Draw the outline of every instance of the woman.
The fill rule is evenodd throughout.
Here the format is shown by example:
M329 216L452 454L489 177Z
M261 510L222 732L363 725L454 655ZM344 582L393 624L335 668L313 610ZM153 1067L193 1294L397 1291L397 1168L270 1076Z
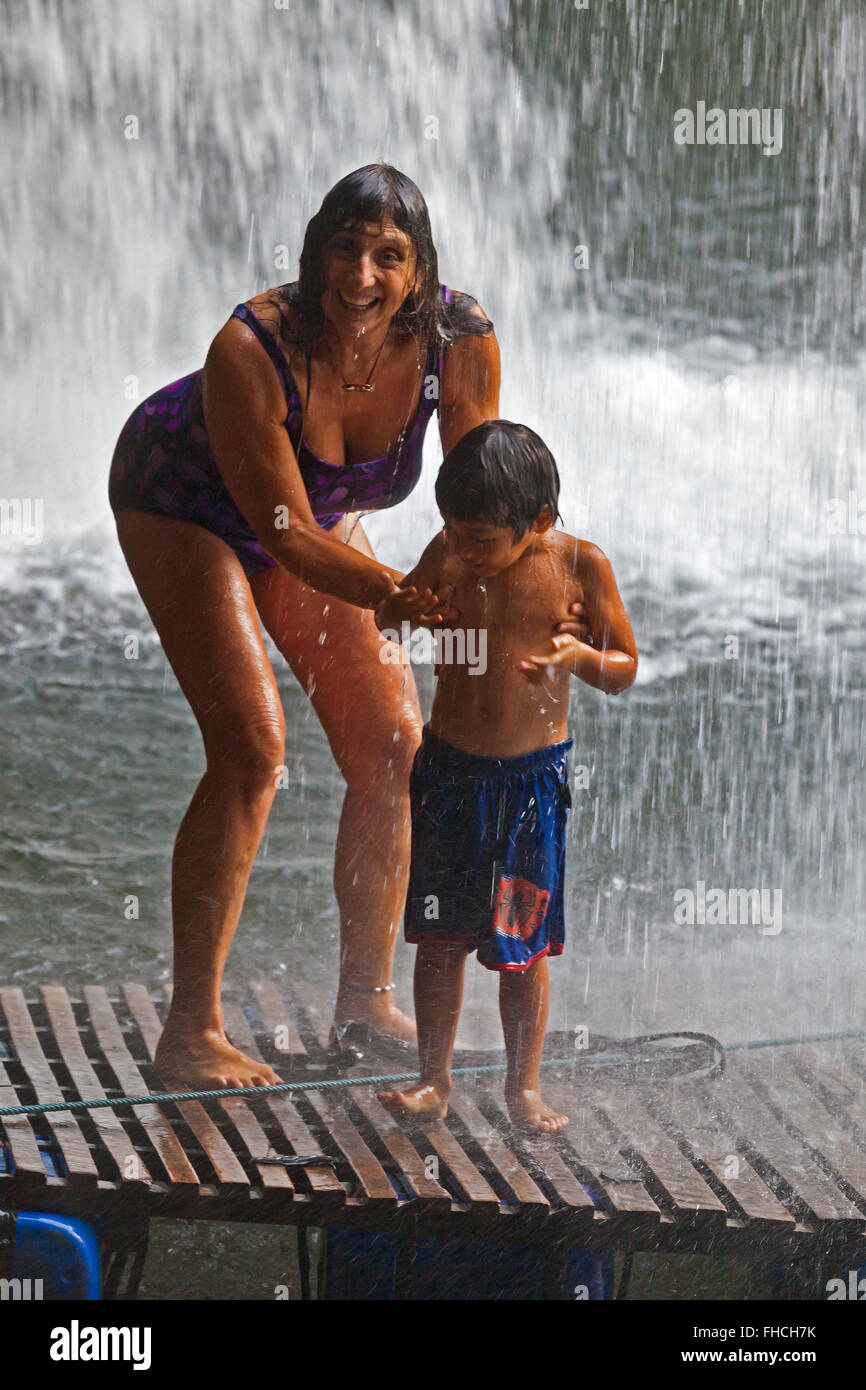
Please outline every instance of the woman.
M347 785L336 850L334 880L341 921L341 973L333 1039L338 1049L384 1039L406 1048L415 1038L414 1023L392 1003L391 963L405 895L409 848L408 775L422 728L417 696L408 670L381 662L379 625L398 629L406 617L432 626L448 615L447 596L399 589L400 573L378 563L355 513L395 505L419 479L423 434L435 408L445 452L476 424L498 416L499 352L492 326L475 300L440 285L426 203L413 182L388 165L367 165L335 184L306 229L298 282L265 292L237 307L212 343L203 369L153 394L127 420L115 451L108 491L121 547L172 668L200 726L208 764L176 837L172 868L175 993L155 1061L164 1082L209 1087L274 1082L277 1074L234 1048L224 1034L220 998L222 973L284 757L285 719L257 615L312 701Z

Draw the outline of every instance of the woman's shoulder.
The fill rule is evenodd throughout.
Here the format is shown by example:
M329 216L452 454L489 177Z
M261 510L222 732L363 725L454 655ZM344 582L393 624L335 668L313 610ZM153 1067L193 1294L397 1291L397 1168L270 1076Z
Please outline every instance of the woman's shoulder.
M440 285L440 294L447 289L447 294L443 295L442 322L449 341L468 336L482 336L494 333L494 325L477 299L469 293Z
M278 338L284 334L286 328L294 329L298 320L291 293L293 285L284 285L267 289L245 301L246 305L267 328Z

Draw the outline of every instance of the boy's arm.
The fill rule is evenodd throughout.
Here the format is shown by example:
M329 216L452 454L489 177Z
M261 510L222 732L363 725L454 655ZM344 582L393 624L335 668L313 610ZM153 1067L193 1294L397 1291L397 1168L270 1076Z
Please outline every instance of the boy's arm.
M407 621L414 626L432 626L450 618L455 611L449 606L454 586L441 585L441 570L444 551L444 535L440 532L428 545L414 568L400 580L398 589L382 601L375 611L375 622L380 631L400 629L403 622Z
M606 693L617 694L631 686L637 673L638 657L630 622L616 583L610 563L602 550L593 544L570 538L571 544L570 567L583 588L585 609L594 642L593 647L571 635L553 636L550 650L519 663L519 669L529 680L542 680L546 666L563 667L582 680Z
M439 586L444 550L444 534L441 530L430 541L416 565L401 581L401 587L413 586L419 589L427 587L435 592Z

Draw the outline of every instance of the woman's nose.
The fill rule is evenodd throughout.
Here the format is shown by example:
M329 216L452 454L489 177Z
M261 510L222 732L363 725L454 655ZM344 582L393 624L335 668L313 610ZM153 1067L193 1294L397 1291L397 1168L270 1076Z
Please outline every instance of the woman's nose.
M373 262L370 256L365 255L360 257L353 268L353 273L355 277L355 281L359 288L364 288L371 284L375 283L375 278Z

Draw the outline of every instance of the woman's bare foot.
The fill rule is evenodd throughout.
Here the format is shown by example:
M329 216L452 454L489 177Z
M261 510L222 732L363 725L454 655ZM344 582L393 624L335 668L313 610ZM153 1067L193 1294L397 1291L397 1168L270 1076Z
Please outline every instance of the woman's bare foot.
M210 1089L279 1083L281 1079L273 1069L262 1062L254 1061L231 1044L223 1032L213 1029L193 1033L171 1032L166 1028L161 1036L154 1059L154 1065L162 1081L174 1089Z
M556 1132L566 1127L569 1122L568 1117L554 1111L543 1102L538 1091L529 1089L506 1094L506 1104L513 1123L519 1128L533 1132L546 1133Z
M424 1082L420 1082L407 1090L378 1093L378 1098L382 1105L393 1114L400 1116L408 1115L429 1118L443 1118L447 1113L450 1087Z
M368 1024L384 1035L409 1044L417 1044L417 1030L414 1020L395 1006L388 995L349 990L341 990L338 994L335 1010L334 1027L338 1030L350 1022Z

